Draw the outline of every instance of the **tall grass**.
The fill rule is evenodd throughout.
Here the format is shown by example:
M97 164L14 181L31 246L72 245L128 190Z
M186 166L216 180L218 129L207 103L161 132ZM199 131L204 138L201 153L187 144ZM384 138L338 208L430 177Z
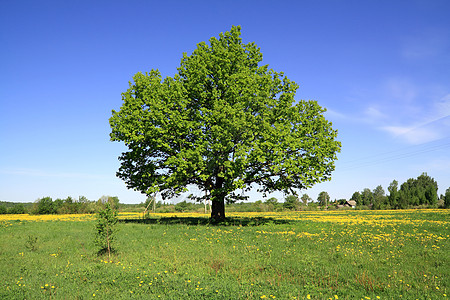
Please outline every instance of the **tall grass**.
M167 219L160 216L151 219L121 221L116 243L117 253L110 258L97 256L94 244L95 221L87 219L67 221L0 221L0 299L94 299L146 298L151 299L337 299L442 299L450 295L450 261L449 212L445 210L411 211L358 211L242 214L234 213L225 225L210 225L203 216L184 218L182 213Z

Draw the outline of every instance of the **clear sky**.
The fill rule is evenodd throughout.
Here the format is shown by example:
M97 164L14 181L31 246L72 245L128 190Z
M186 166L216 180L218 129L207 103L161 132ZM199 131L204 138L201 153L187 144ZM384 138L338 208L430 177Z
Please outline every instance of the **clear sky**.
M83 195L93 201L104 195L118 196L122 203L138 203L146 199L138 192L131 191L114 175L119 166L117 158L125 148L122 144L109 142L111 110L121 108L121 92L125 92L134 73L158 69L166 76L173 76L184 52L191 53L197 44L230 29L232 25L241 25L243 42L256 42L263 54L263 63L298 83L297 99L314 99L329 110L326 115L338 132L342 147L331 181L319 184L306 192L315 200L320 191L326 190L333 199L350 198L353 192L382 185L384 190L394 178L400 183L426 172L438 182L440 194L450 186L450 0L289 1L136 1L23 1L3 0L0 4L0 201L32 202L41 197L63 198ZM250 192L252 200L261 199L258 194Z

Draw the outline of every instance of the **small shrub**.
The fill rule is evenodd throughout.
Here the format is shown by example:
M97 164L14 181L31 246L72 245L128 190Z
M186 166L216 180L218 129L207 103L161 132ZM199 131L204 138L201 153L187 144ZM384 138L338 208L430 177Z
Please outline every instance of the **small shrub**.
M116 251L112 246L115 239L115 235L117 231L116 226L118 222L118 213L116 210L112 209L111 204L107 202L104 209L100 209L97 215L97 219L95 244L99 247L98 254L101 255L107 253L110 259L111 253Z

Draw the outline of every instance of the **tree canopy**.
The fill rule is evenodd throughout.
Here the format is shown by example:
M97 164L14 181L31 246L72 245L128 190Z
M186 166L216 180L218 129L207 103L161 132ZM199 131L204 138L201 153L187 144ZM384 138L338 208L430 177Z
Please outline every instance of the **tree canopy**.
M411 178L409 179L401 185L398 198L399 198L398 203L400 208L405 208L409 205L413 206L424 205L433 205L437 203L438 197L437 193L438 189L438 186L436 181L425 173L423 173L415 179Z
M116 175L125 181L128 187L148 194L159 191L164 199L185 192L187 185L196 185L212 199L212 218L224 218L224 201L234 201L242 196L236 191L249 191L255 184L262 193L280 191L291 193L298 189L308 188L319 182L330 180L341 144L336 140L337 132L322 114L326 111L316 101L294 100L298 85L280 72L276 72L265 65L261 65L262 53L255 43L243 44L239 27L233 26L229 32L221 33L218 38L212 37L208 43L199 43L191 55L184 53L177 73L172 77L163 78L158 70L135 74L127 91L122 94L123 103L119 111L113 111L110 120L111 140L124 142L129 149L118 158L122 163Z
M319 204L319 205L327 207L325 206L327 206L329 201L330 201L330 197L328 193L325 191L321 191L323 192L320 192L317 199Z
M414 180L414 178L410 178L399 187L398 181L394 180L390 183L387 189L390 194L386 197L385 192L381 185L377 186L372 192L369 188L365 188L362 192L355 192L350 199L356 201L358 206L366 206L375 209L402 209L412 207L433 207L438 205L438 185L435 180L424 172Z

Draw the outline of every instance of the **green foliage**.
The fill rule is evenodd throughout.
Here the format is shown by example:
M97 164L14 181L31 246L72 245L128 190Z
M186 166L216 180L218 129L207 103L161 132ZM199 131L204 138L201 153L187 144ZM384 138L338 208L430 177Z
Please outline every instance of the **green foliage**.
M185 212L190 210L194 210L194 206L193 203L185 201L181 201L175 205L175 210L178 212Z
M305 207L308 203L312 201L312 199L309 195L305 193L305 195L304 193L301 197L301 200L304 206L305 204Z
M104 209L106 206L106 204L109 204L113 210L118 210L119 208L119 198L116 196L102 196L97 202L97 209Z
M399 195L398 190L398 181L394 180L390 183L390 184L388 188L389 194L388 198L389 204L391 208L397 208L398 206Z
M61 199L57 198L59 199L54 200L53 203L53 208L56 214L57 213L61 213L61 210L64 204L65 200ZM67 198L70 199L72 202L72 198L70 197Z
M347 201L346 199L338 199L336 202L336 204L340 205L344 205Z
M110 258L111 252L115 252L115 249L113 248L115 237L117 230L116 226L118 222L118 211L114 210L109 202L105 202L105 209L100 209L97 215L96 233L95 242L96 245L99 249L97 254L103 254L107 253Z
M0 201L0 214L24 214L32 210L32 206L35 204L31 203L10 202L2 201Z
M32 235L28 235L27 239L25 243L25 247L30 251L34 252L35 251L38 249L37 244L37 242L38 238L36 236Z
M56 212L54 208L53 201L51 197L46 197L36 200L35 204L33 208L33 213L36 214L52 214Z
M40 199L36 200L31 209L29 213L36 214L73 214L94 213L96 209L95 202L89 201L85 196L80 196L78 200L73 198L69 196L65 199L57 199L53 201L51 197L47 197Z
M405 208L411 206L411 207L425 205L434 206L437 202L437 193L438 187L436 181L425 173L423 173L415 179L411 178L401 185L399 193L399 208Z
M128 187L148 194L160 192L164 200L185 191L187 186L192 184L211 195L214 216L224 217L224 211L214 211L225 207L214 202L242 200L234 191L242 189L248 191L254 183L263 192L282 191L288 193L293 189L304 189L330 179L341 144L336 139L337 133L323 115L325 111L316 101L294 100L298 85L289 79L281 72L276 72L261 64L262 54L254 43L244 44L240 36L240 27L232 27L230 32L221 33L219 39L212 37L208 44L201 42L191 55L183 54L180 67L174 77L162 78L158 70L136 74L128 90L122 94L123 105L119 111L113 111L110 120L111 140L123 142L129 149L120 156L121 165L116 175L125 181Z
M278 204L278 199L274 197L272 197L264 201L264 203L270 205L274 205L274 206Z
M26 212L24 205L21 203L18 204L13 206L9 208L7 213L10 214L25 214Z
M360 205L362 205L362 197L360 192L354 192L351 198L350 199L350 200L355 201L357 206Z
M319 210L319 207L317 202L313 201L311 202L309 202L307 206L303 206L302 209L308 211L314 211Z
M266 208L264 211L277 211L277 210L279 206L278 199L274 197L272 197L264 201Z
M366 188L362 191L361 196L361 204L364 206L371 206L373 202L373 195L372 191L368 188Z
M66 214L77 213L94 213L96 209L93 201L89 201L86 197L82 196L80 196L78 200L68 197L65 199L63 204L59 210L58 208L58 213Z
M329 201L330 201L330 197L328 193L324 191L323 191L319 193L317 200L320 206L325 207L327 206Z
M385 195L385 192L381 185L378 185L373 191L373 204L372 209L385 209L388 204L388 199Z
M362 193L356 192L353 195L351 199L356 201L359 209L362 205L366 208L379 209L403 209L412 207L416 208L437 207L438 196L437 194L438 186L436 181L425 173L423 173L415 179L411 178L409 179L401 185L400 190L398 187L398 181L393 180L388 187L389 194L387 197L381 185L377 186L373 191L367 188L362 191Z
M450 187L448 188L447 189L444 196L444 204L446 208L450 208Z
M290 195L286 197L284 203L283 202L283 207L289 210L297 210L298 207L300 203L298 197L294 195Z

